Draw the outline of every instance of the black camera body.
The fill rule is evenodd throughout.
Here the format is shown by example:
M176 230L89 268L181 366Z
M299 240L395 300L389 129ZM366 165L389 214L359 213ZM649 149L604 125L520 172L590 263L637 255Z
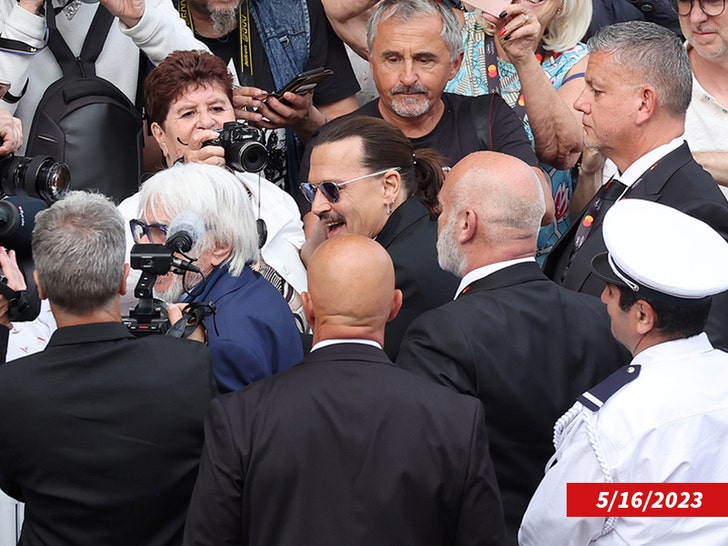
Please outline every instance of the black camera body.
M0 157L0 244L16 252L18 265L23 273L28 286L27 290L15 293L5 285L0 288L4 288L3 293L10 304L10 316L12 321L29 321L36 318L40 309L40 302L35 284L32 279L33 262L31 248L31 239L36 214L58 199L70 185L70 171L65 163L56 162L50 157L39 156L31 157L10 155Z
M129 331L136 337L141 337L152 334L165 334L170 329L171 325L166 313L163 302L154 298L152 289L158 275L163 275L170 271L173 261L173 252L163 245L153 244L135 244L132 248L130 254L130 264L133 269L140 270L142 274L134 290L134 296L139 300L136 306L129 311L129 316L122 317L122 321Z
M241 172L258 172L265 168L269 159L268 151L264 144L264 138L261 130L243 123L235 122L225 122L222 129L216 130L219 135L216 139L204 142L202 146L221 146L225 151L225 160L228 167Z

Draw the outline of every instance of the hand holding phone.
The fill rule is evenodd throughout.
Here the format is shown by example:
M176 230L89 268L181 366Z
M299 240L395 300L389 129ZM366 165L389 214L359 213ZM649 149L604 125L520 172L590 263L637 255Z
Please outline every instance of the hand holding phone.
M511 4L511 0L468 0L467 3L481 10L485 18L491 22L496 23L500 20L499 15L503 12L505 7Z
M280 101L285 102L283 98L284 93L291 92L302 95L312 90L322 81L334 73L332 70L320 67L304 72L296 76L281 89L267 96L274 97Z

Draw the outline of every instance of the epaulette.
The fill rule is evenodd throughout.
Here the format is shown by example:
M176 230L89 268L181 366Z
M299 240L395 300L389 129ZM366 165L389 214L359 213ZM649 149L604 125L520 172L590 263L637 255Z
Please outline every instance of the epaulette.
M598 411L609 398L627 384L636 379L640 372L641 365L629 365L621 368L616 371L604 380L578 397L578 401L587 408L594 412Z

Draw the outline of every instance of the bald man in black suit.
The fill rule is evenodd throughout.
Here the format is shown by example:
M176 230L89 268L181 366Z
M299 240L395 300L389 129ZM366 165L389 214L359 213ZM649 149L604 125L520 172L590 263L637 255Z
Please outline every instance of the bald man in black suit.
M448 175L438 197L442 210L438 223L438 256L441 267L462 278L455 300L422 314L413 322L404 337L396 365L481 400L486 411L490 449L503 501L508 544L514 544L522 515L543 474L544 467L553 452L552 435L554 421L568 409L578 395L630 360L629 355L611 336L606 310L597 298L565 289L545 278L535 260L537 234L544 209L543 193L537 179L525 163L508 155L491 152L477 152L459 161Z
M343 234L320 245L309 262L309 292L303 294L306 313L314 333L312 353L291 369L215 400L208 415L201 468L186 521L185 544L312 545L503 545L503 517L488 448L482 405L476 399L457 394L395 367L382 350L385 323L396 314L401 304L401 292L394 289L394 268L385 248L367 237Z

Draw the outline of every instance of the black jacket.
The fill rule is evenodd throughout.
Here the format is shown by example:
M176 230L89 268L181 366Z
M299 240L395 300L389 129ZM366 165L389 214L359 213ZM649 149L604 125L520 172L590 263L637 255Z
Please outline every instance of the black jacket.
M413 322L403 341L397 361L398 366L422 375L462 393L476 396L484 404L491 454L503 502L509 544L515 544L517 530L528 503L544 473L545 466L554 449L552 441L554 422L571 406L579 395L629 361L631 357L612 337L606 308L597 298L565 289L548 280L534 262L511 265L475 282L455 300L439 308L425 313Z
M121 323L110 322L58 328L44 351L0 366L0 488L26 505L20 545L164 545L180 543L187 505L192 491L202 446L204 415L215 391L207 348L200 343L155 335L136 340Z

